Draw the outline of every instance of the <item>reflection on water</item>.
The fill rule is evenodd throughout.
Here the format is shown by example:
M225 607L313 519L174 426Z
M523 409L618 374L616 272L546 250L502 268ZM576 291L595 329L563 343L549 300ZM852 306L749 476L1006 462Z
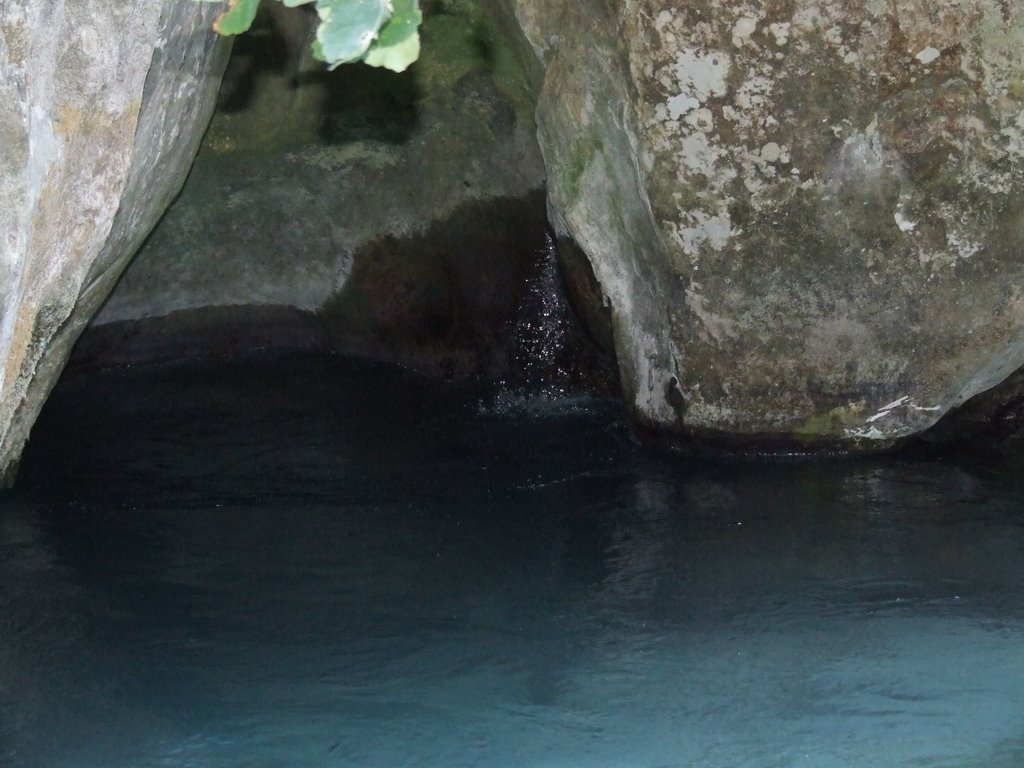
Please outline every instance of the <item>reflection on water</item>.
M1024 763L1024 518L1019 453L955 463L870 462L782 467L694 463L641 451L631 443L615 406L597 402L515 410L481 408L481 394L436 388L385 369L346 361L294 359L97 374L62 384L34 434L20 491L0 500L0 765L16 768L395 766L819 768L839 767L1018 768Z

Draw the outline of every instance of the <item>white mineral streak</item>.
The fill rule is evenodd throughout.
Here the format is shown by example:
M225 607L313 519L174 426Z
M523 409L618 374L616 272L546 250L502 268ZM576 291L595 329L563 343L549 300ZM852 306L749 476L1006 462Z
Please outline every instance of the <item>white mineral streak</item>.
M889 415L892 410L909 402L910 398L907 394L881 407L881 409L872 416L864 420L869 424L874 422Z
M901 412L912 411L935 413L944 410L942 405L930 406L918 406L910 395L904 395L884 405L873 415L864 420L864 426L845 429L845 436L855 438L873 440L890 439L904 436L914 431L905 421L905 417L901 417Z

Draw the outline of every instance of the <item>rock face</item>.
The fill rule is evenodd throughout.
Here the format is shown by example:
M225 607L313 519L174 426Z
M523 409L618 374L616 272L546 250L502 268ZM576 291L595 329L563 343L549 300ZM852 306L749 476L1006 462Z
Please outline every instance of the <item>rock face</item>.
M300 329L319 328L319 334L304 333L308 344L391 359L425 372L446 375L499 373L505 358L504 342L545 239L544 167L536 139L533 96L518 56L525 43L508 40L517 31L483 3L426 3L421 59L402 75L355 64L329 72L308 54L317 16L270 2L251 34L239 38L226 74L218 108L185 188L126 272L90 330L88 348L100 357L105 353L91 339L133 337L133 349L146 358L141 320L153 340L153 355L174 355L176 337L181 354L196 354L204 342L216 354L229 341L219 323L245 306L252 339L233 334L239 345L266 346L273 337L290 344Z
M0 291L3 297L0 330L0 478L17 459L33 421L62 368L75 339L106 296L123 267L182 185L210 112L230 46L209 31L218 9L210 5L172 0L145 3L15 0L0 4L0 204Z
M1024 5L1003 0L923 0L896 4L872 0L793 0L786 2L703 0L515 0L516 16L547 71L538 107L539 132L549 177L549 198L558 229L583 247L610 306L624 386L640 423L689 435L857 447L882 446L926 429L947 412L1024 365Z

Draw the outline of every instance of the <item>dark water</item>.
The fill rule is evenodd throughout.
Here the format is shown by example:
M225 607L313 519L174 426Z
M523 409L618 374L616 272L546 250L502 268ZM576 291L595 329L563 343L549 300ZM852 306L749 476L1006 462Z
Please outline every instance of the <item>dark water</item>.
M614 405L582 400L547 401L442 389L374 366L337 360L292 359L95 374L62 384L34 434L20 490L0 500L0 764L6 768L274 768L287 766L605 768L688 766L735 768L815 767L1018 768L1024 764L1024 465L1020 449L944 463L879 462L792 466L699 465L635 448Z

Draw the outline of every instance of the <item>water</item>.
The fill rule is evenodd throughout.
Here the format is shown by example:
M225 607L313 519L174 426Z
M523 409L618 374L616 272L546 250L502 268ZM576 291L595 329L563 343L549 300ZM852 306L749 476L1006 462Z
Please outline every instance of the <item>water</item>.
M526 286L526 291L517 313L518 317L513 332L512 365L515 373L513 385L528 384L531 391L543 393L549 397L566 394L572 375L572 367L568 358L571 348L568 342L572 328L573 316L563 289L558 265L557 242L550 229L545 236L545 248L537 254L536 272Z
M506 353L508 366L501 389L492 405L500 411L535 411L539 404L545 411L552 402L561 407L573 400L576 392L615 392L618 386L618 372L615 364L593 339L574 314L567 297L559 264L557 240L550 230L546 233L544 247L536 251L533 270L526 281L515 319L511 326Z
M6 768L281 768L294 766L560 768L771 768L810 767L1019 768L1024 762L1024 452L1017 448L947 463L885 461L790 466L701 464L645 451L632 444L617 406L602 401L538 401L509 409L489 392L440 388L377 366L342 360L254 359L222 365L164 366L90 375L61 384L34 434L19 491L0 500L0 764Z

